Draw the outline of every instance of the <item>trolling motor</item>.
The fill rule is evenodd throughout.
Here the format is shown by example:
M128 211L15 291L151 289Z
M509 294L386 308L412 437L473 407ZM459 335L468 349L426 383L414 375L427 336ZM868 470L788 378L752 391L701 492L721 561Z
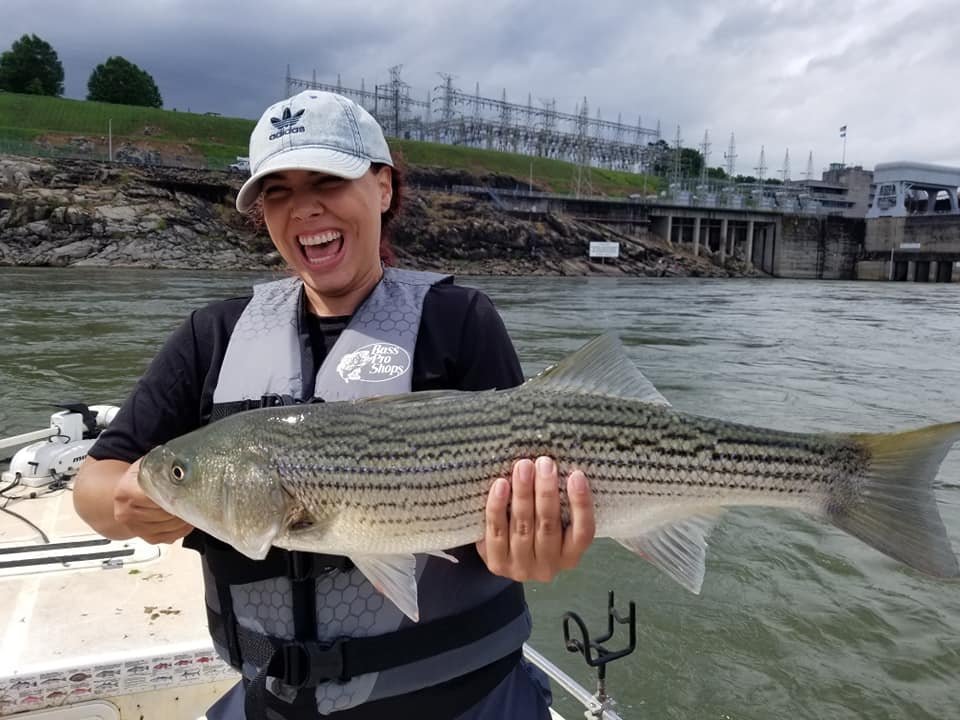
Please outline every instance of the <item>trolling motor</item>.
M606 667L608 663L631 654L636 648L636 610L634 601L630 601L628 614L624 618L616 609L614 603L614 590L608 592L607 625L607 633L591 640L589 631L579 615L571 611L566 612L562 618L564 645L568 651L582 654L588 666L597 668L597 689L596 698L600 708L587 711L587 717L602 718L612 699L607 693L606 684ZM615 629L615 624L629 624L629 641L627 647L620 650L608 650L603 644L612 639ZM571 623L575 624L579 631L580 639L571 636L570 629Z
M63 403L55 406L63 409L51 415L49 428L7 438L0 438L0 463L9 460L9 468L0 474L0 483L14 483L30 487L39 487L62 481L75 475L100 431L112 421L119 408L111 405L97 405L87 406L81 403ZM20 446L15 454L7 459L6 452ZM26 443L32 443L21 448Z

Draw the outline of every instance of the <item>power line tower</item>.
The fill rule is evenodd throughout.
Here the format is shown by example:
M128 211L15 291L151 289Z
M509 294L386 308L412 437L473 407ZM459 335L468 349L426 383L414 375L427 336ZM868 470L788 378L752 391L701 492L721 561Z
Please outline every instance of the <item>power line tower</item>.
M389 68L390 79L389 92L389 99L392 105L391 109L392 133L393 137L402 137L401 117L402 107L405 111L409 95L410 86L401 80L400 75L403 65L396 65ZM338 75L338 87L340 82Z
M724 153L724 157L726 164L726 173L730 182L734 182L737 155L736 150L735 137L733 132L731 132L729 145L726 153Z
M814 172L813 157L812 149L809 153L808 159L807 168L804 174L805 179L809 182L813 179Z
M455 129L455 115L454 104L456 91L453 84L454 77L452 74L438 73L444 83L435 89L441 92L439 99L440 109L440 122L434 133L435 140L452 144L456 144Z
M757 173L756 177L757 177L759 193L759 199L761 206L763 205L764 191L764 179L767 168L765 161L765 149L762 144L759 163L754 169Z
M709 137L709 130L707 129L704 134L704 138L700 146L700 148L702 159L702 164L700 176L700 185L706 185L707 181L707 175L708 163L711 152L711 143Z
M586 192L592 195L592 184L589 161L590 157L589 140L588 132L589 128L589 115L587 98L585 96L577 114L576 127L576 160L575 183L575 197L579 198Z
M679 185L682 176L681 153L682 148L681 146L682 142L680 125L678 123L674 146L674 159L672 177L672 183Z
M782 176L783 183L785 184L791 179L790 160L789 154L789 150L787 147L785 154L783 166L780 172Z

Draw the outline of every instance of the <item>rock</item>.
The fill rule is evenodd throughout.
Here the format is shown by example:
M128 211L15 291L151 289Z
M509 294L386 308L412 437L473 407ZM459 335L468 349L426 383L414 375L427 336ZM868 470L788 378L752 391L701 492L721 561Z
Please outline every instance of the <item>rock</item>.
M55 249L51 253L50 263L55 264L67 264L70 259L77 258L83 258L90 254L94 247L93 240L80 240Z
M137 165L158 165L161 161L160 154L154 150L139 148L129 143L122 143L114 153L114 161L121 162Z
M156 158L140 153L137 165L120 165L81 159L38 162L0 156L0 263L13 264L123 265L141 267L257 269L282 267L283 261L265 232L235 211L231 204L243 178L229 173L149 165ZM557 215L513 216L499 210L490 198L455 194L448 189L458 184L515 187L516 180L503 176L475 177L464 171L415 168L410 176L416 186L408 189L404 212L391 228L393 246L403 266L446 272L482 274L725 275L738 270L722 268L677 250L665 258L665 243L649 235L627 236L598 225ZM585 255L590 239L621 242L621 256L616 262L592 263Z
M102 206L94 208L95 215L112 223L132 223L137 217L139 213L137 208L128 205L122 206Z

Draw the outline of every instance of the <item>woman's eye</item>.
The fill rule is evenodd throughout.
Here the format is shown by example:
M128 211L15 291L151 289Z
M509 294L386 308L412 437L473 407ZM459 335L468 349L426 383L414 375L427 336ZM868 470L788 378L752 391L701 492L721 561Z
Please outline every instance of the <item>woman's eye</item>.
M269 198L281 196L287 189L282 186L269 186L263 189L263 193L265 198Z

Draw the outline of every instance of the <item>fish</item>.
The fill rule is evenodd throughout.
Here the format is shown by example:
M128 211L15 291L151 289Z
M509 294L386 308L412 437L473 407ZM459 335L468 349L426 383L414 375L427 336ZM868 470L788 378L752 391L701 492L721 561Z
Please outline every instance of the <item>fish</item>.
M141 462L137 479L143 491L163 508L254 559L262 559L272 547L348 556L370 582L412 620L418 621L416 554L428 554L457 562L446 550L474 543L484 537L486 497L495 478L508 477L516 459L552 455L563 479L576 468L586 473L593 495L597 536L612 538L696 594L704 581L708 535L728 507L765 506L804 511L834 525L894 559L928 575L956 579L960 570L934 496L941 462L960 437L960 421L893 433L801 433L756 427L677 411L632 362L615 336L605 333L552 367L515 388L474 392L438 390L356 400L261 409L235 414L152 449ZM569 502L560 479L562 522L569 523Z

